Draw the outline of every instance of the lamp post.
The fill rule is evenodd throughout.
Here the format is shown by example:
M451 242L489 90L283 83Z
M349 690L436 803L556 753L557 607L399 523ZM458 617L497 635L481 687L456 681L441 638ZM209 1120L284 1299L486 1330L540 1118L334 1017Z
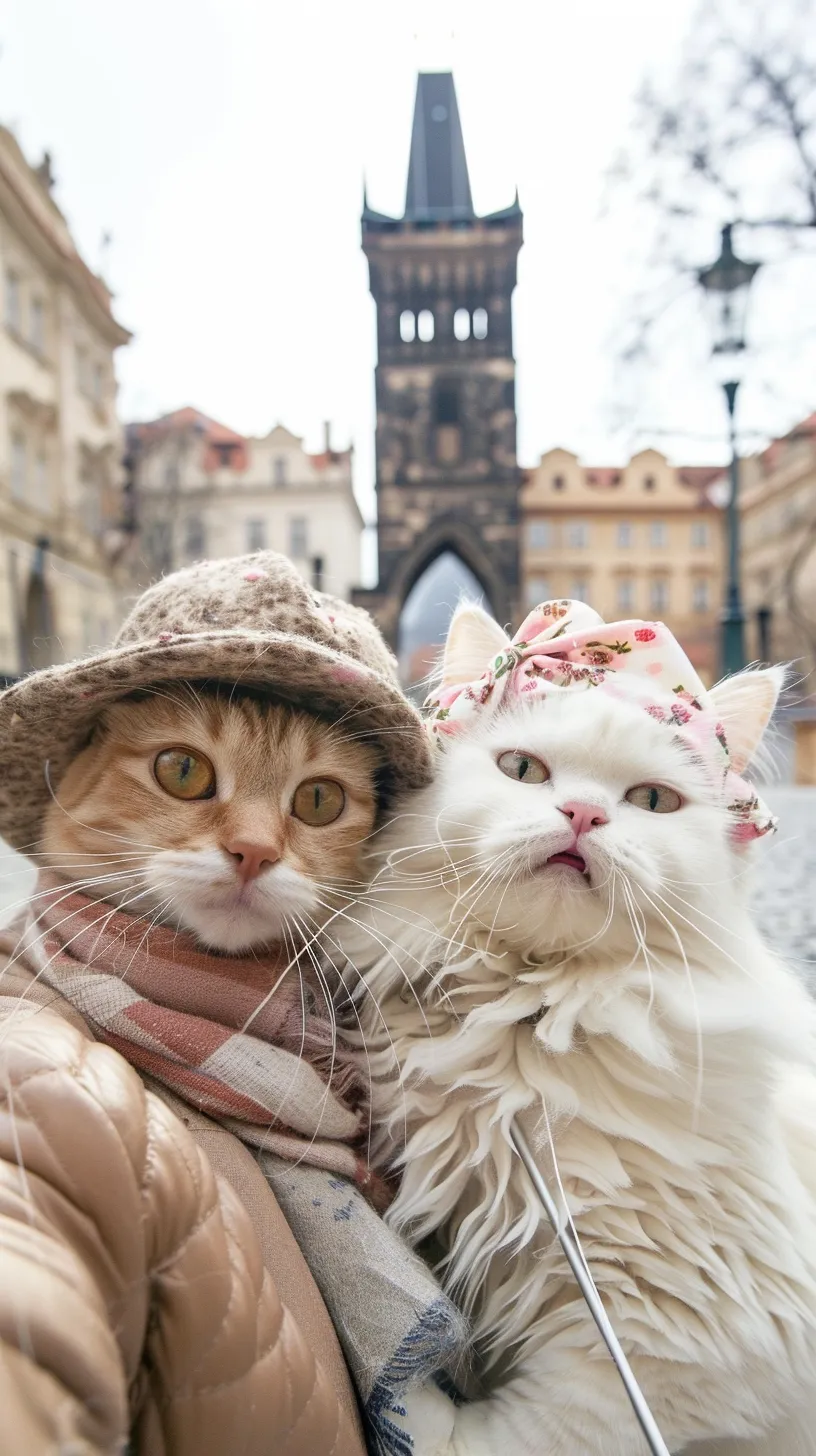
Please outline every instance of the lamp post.
M727 578L721 625L721 666L724 673L738 672L745 664L744 621L740 580L739 460L736 441L735 408L739 382L737 367L740 356L745 348L745 327L750 287L760 264L742 260L734 253L732 241L732 224L722 228L720 255L712 265L698 271L697 277L706 299L711 314L714 356L725 366L724 390L728 414L730 455L730 486L727 513Z

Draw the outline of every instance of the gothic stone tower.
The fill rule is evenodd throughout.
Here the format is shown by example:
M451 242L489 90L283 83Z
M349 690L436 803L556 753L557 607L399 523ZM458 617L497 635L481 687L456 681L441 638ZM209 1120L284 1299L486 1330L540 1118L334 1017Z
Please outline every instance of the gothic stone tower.
M519 602L519 508L511 302L522 235L522 217L517 198L508 209L479 218L474 213L453 77L445 72L418 76L404 217L395 219L373 211L364 200L361 243L369 263L371 292L377 305L376 452L379 582L375 589L354 594L374 614L388 639L395 646L401 609L409 591L428 566L445 550L453 551L477 577L496 616L504 623L516 619Z

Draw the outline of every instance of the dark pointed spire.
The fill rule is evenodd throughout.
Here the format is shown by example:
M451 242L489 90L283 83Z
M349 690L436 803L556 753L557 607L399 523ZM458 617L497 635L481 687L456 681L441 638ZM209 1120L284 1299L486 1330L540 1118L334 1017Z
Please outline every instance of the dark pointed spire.
M452 73L422 73L418 75L404 218L409 221L438 221L443 222L472 220L474 216L466 158Z

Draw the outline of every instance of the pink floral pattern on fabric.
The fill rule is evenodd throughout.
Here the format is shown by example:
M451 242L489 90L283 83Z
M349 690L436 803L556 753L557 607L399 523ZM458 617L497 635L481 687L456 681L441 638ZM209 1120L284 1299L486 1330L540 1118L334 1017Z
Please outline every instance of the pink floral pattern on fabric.
M609 625L590 607L578 601L559 600L542 603L528 614L511 643L494 658L478 680L445 688L425 704L431 732L438 739L463 731L473 714L498 708L508 695L530 697L567 689L599 689L635 702L657 721L678 731L704 758L734 821L731 837L738 845L776 830L776 821L750 784L733 771L724 730L715 713L702 682L682 648L665 625L659 622L626 621Z

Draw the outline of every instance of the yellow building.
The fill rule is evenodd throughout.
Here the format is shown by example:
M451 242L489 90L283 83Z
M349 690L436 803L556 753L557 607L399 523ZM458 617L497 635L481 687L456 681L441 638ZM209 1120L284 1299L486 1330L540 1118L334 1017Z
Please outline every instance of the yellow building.
M0 678L79 654L111 637L119 614L115 564L124 547L121 500L122 436L116 413L115 349L131 337L112 317L110 292L78 255L64 218L51 195L52 181L48 157L36 170L28 164L11 132L0 127Z
M802 692L811 696L815 687L810 677L816 668L816 413L758 455L744 459L741 468L741 492L743 588L748 624L748 656L792 661L804 677ZM759 612L766 613L767 630L764 642L760 631Z
M542 456L538 466L527 472L522 491L522 579L526 607L551 597L584 599L610 621L633 617L664 620L682 643L705 681L716 677L723 572L722 513L709 494L711 483L722 478L722 467L674 467L656 450L641 451L622 468L590 468L565 449L553 449Z

